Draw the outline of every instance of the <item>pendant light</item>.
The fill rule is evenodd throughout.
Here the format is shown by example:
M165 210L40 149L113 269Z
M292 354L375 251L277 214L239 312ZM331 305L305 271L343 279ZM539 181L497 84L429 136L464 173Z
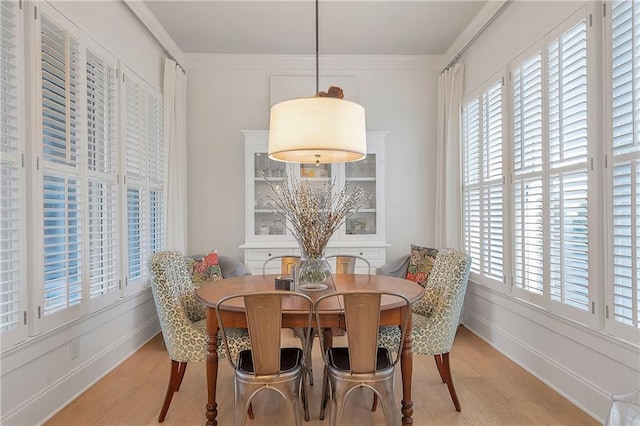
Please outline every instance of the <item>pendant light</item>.
M316 93L314 97L294 99L278 103L271 108L268 153L270 158L274 160L307 164L343 163L360 160L366 157L366 133L364 108L359 104L341 99L342 89L332 86L327 93L319 91L318 0L315 2L316 58Z

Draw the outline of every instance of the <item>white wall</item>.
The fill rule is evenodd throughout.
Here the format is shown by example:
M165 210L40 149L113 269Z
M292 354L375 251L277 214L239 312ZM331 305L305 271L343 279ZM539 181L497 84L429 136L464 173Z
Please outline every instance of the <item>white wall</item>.
M134 296L43 335L29 337L26 341L1 354L1 402L0 423L7 425L21 425L40 424L124 360L160 330L151 291L147 289ZM112 1L82 2L56 2L51 4L111 53L120 59L158 90L162 84L162 67L164 55L119 2ZM78 347L78 357L71 359L72 341ZM31 10L25 13L27 19L31 19Z
M581 7L586 3L572 0L570 1L510 1L502 12L465 53L462 59L465 64L465 94L474 89L498 71L505 65Z
M620 341L604 333L549 314L544 310L470 282L465 301L464 324L500 351L573 402L593 417L602 421L608 412L611 394L631 391L640 385L640 353L637 347ZM577 1L553 2L540 2L512 1L463 57L466 74L465 92L470 92L501 68L586 3ZM601 2L594 2L589 5L594 13L594 22L600 19Z
M244 141L240 130L268 130L270 106L270 75L314 75L314 59L306 56L216 55L184 55L188 78L188 174L189 224L188 245L190 254L205 253L214 249L242 260L244 255L238 248L244 241ZM433 245L436 119L437 103L437 77L443 66L442 57L374 57L332 56L320 58L320 75L355 76L358 83L358 101L366 110L367 130L389 131L386 141L386 238L390 245L386 258L391 259L408 253L410 243ZM310 87L310 96L316 87Z
M164 60L165 56L155 43L119 1L60 1L56 0L49 3L64 15L103 47L122 61L142 78L156 89L161 91L163 78Z

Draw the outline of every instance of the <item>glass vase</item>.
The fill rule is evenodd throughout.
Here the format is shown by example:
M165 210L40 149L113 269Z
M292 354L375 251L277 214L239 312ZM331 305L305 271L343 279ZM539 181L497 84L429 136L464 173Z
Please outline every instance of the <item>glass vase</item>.
M328 287L324 283L331 275L331 267L323 256L315 257L303 255L302 255L296 267L296 277L298 281L300 290L320 290Z

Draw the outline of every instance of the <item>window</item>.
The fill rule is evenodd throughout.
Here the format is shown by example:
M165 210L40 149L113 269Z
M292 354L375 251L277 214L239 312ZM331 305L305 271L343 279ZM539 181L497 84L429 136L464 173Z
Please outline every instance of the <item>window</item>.
M533 54L529 54L515 66L512 67L513 151L514 172L512 181L514 206L514 285L534 294L543 295L543 266L544 228L543 224L542 155L542 58L541 51L535 47Z
M503 100L503 77L491 78L491 83L481 88L481 94L466 99L463 109L463 182L465 247L472 257L471 271L475 279L489 285L503 286L503 173L503 122L502 118Z
M462 119L463 153L463 174L464 243L472 258L471 279L504 292L510 289L501 284L503 279L511 284L510 290L513 296L526 300L550 311L589 325L593 321L591 303L594 297L597 275L590 271L589 262L600 254L589 243L597 240L597 230L589 206L599 195L592 166L592 158L597 155L597 144L589 138L593 129L588 123L589 101L587 93L596 93L597 87L587 77L589 68L587 43L590 36L585 6L510 63L510 91L506 97L500 78L494 77L465 100ZM503 117L510 117L509 137L503 137Z
M101 308L147 285L147 260L150 250L164 248L164 206L162 191L164 168L161 103L159 95L140 79L137 84L136 111L118 110L125 107L118 98L118 61L47 3L39 7L39 50L34 53L40 66L39 81L40 106L37 111L40 124L37 157L37 189L33 190L36 216L42 219L35 232L34 253L42 249L43 257L32 259L34 270L34 333L46 331ZM129 144L122 141L125 134L118 116L126 117L126 125L139 130L139 154L129 157ZM122 173L131 163L125 157L139 160L125 185ZM123 290L123 284L133 270L135 285ZM136 256L136 262L127 265L123 253Z
M1 1L0 6L0 18L2 22L2 41L0 47L0 211L0 332L3 349L23 340L27 333L22 314L26 309L25 241L26 237L25 219L26 209L24 156L25 142L22 114L23 93L22 44L22 12L17 1Z
M640 218L640 136L640 77L637 69L640 57L640 6L637 2L615 1L611 3L611 19L608 23L608 63L611 79L607 85L607 101L609 105L607 120L610 124L607 143L608 172L607 177L608 210L606 214L608 235L609 265L606 276L608 300L606 314L607 326L615 335L637 342L640 323L640 278L638 272L640 264L640 236L637 231Z
M94 44L86 48L87 129L88 223L88 249L89 297L91 305L96 308L107 304L120 296L119 285L120 280L118 235L120 223L117 207L117 144L118 140L116 95L117 91L116 59Z
M85 88L82 83L83 65L78 33L71 24L52 10L42 11L40 18L41 109L41 156L40 167L42 187L42 233L43 237L42 284L39 296L41 300L39 314L49 326L54 326L81 313L83 309L82 302L86 296L84 285L85 264L82 252L87 241L84 229L85 222L85 205L83 194L85 187L83 164L86 154L84 147L83 121Z
M550 226L549 253L550 296L552 301L588 313L589 309L589 250L588 197L590 190L587 119L587 24L585 18L547 44L547 50L548 144L549 190L549 222Z
M125 154L126 196L127 284L129 288L133 289L142 284L146 283L145 279L148 275L146 262L151 254L164 249L165 234L164 229L164 195L163 191L164 169L163 113L160 95L130 71L125 71L124 82L125 103L124 108L126 120L125 131Z
M488 213L485 195L491 193L484 181L488 137L485 130L488 124L486 100L491 97L492 84L482 86L464 101L462 127L464 166L464 242L473 259L471 278L482 285L493 285L488 269L487 247L499 239L487 235L485 214L496 217L495 229L503 228L506 245L514 244L512 250L494 252L503 256L504 268L512 294L553 312L605 331L635 344L640 343L640 235L638 230L640 212L640 2L618 0L605 3L604 40L602 44L591 24L592 19L583 8L511 62L509 101L503 109L504 116L511 115L510 138L506 138L502 151L509 157L504 166L505 173L510 177L509 214ZM605 67L597 63L602 49ZM599 135L605 135L605 143L600 142Z
M532 301L564 315L588 323L590 289L589 284L589 235L588 194L596 194L589 186L589 166L587 120L587 26L584 9L543 39L542 43L512 63L513 96L512 100L514 152L513 156L514 238L514 294Z
M2 351L34 335L53 329L104 307L145 287L148 282L147 260L150 254L165 249L165 154L163 132L163 108L160 94L59 12L50 2L30 4L28 15L19 1L3 0L0 4L1 35L0 52L0 339ZM24 26L25 14L36 19ZM24 63L35 64L25 70Z

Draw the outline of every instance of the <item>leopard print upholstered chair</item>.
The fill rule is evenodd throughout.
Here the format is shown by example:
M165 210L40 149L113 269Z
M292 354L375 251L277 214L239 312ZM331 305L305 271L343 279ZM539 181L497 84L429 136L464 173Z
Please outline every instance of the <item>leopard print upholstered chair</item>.
M178 391L185 373L188 362L204 361L206 357L206 327L205 308L194 298L194 288L185 258L180 252L170 251L155 253L150 259L151 286L164 341L171 361L170 378L162 408L158 418L158 422L163 422L169 408L174 392ZM236 356L241 350L250 349L249 337L246 329L227 329L227 337L232 355ZM217 355L221 359L226 358L226 352L220 344Z
M439 250L431 272L425 285L425 296L412 306L412 349L414 354L433 355L442 381L447 384L449 392L456 410L461 412L461 406L456 393L451 374L449 355L459 323L459 319L467 286L471 261L470 256L466 253L451 249ZM379 343L383 346L389 348L397 347L400 334L398 327L387 326L380 328ZM408 262L404 261L405 269ZM397 276L403 275L398 272Z

